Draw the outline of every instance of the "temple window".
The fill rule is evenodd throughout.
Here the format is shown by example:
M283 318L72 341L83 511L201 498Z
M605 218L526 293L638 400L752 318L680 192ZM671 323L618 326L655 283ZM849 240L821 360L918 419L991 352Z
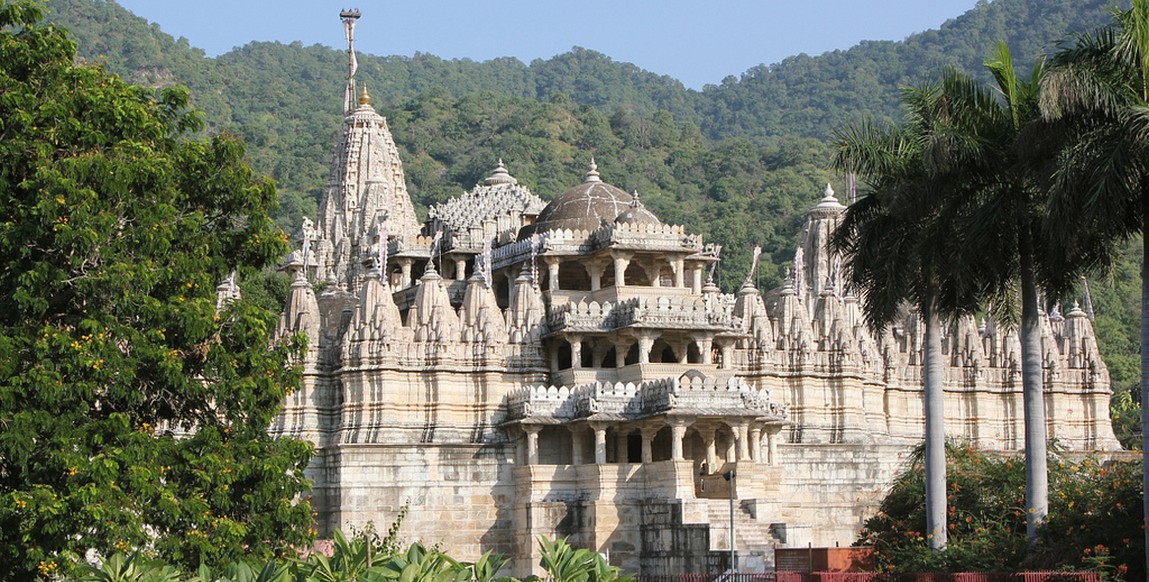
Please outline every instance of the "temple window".
M646 269L633 260L626 269L625 274L625 284L629 286L631 285L638 286L651 286L651 281L647 274Z
M606 288L615 286L615 277L613 269L605 269L601 277L600 286L602 288Z
M506 309L510 303L510 284L505 277L496 276L493 288L496 298L497 304L500 309Z
M572 368L572 352L570 343L561 340L557 347L557 369L561 370Z
M592 344L589 342L581 342L581 367L586 368L591 368L595 367L594 354Z
M627 353L624 363L626 365L630 365L635 364L639 362L639 349L637 343L636 344L632 344L630 348Z
M572 464L572 434L563 427L543 427L538 436L538 458L539 464L552 465L567 465Z
M694 342L690 342L687 346L687 363L694 364L698 364L702 363L702 357L698 345Z
M591 280L589 274L582 264L575 262L563 262L559 267L559 286L562 290L585 291L591 291Z
M599 368L617 368L617 351L615 347L611 347L606 353L602 359Z
M666 342L660 339L655 342L650 353L650 363L677 363L677 357L672 347Z
M673 432L670 426L666 426L659 430L652 442L652 459L654 462L670 460L671 458Z

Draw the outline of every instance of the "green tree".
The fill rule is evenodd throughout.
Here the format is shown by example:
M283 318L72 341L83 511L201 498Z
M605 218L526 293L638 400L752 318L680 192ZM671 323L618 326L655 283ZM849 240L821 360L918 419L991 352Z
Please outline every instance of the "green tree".
M215 286L231 272L250 278L286 252L286 240L267 214L275 199L274 188L243 163L243 147L234 139L190 140L184 136L199 127L197 118L186 113L187 91L168 88L158 97L93 67L75 65L74 46L61 29L40 25L41 7L27 0L0 0L0 189L0 399L0 580L72 573L89 548L145 551L187 566L228 561L243 555L271 556L310 541L310 506L301 496L309 487L302 473L311 455L307 443L269 438L265 430L300 375L290 363L298 342L272 346L275 315L240 299L217 311Z
M924 538L925 514L923 507L924 472L921 448L912 456L906 469L896 477L878 512L865 521L858 543L874 547L881 568L893 571L999 571L1080 569L1105 569L1118 579L1143 580L1140 504L1141 463L1127 460L1102 461L1089 457L1075 461L1057 456L1050 457L1051 512L1040 531L1036 547L1029 544L1026 533L1024 462L1018 458L993 454L956 442L947 446L950 505L950 544L945 552L930 552Z
M1144 237L1144 227L1149 217L1149 95L1149 0L1133 0L1129 10L1114 10L1114 24L1090 34L1077 36L1076 42L1055 55L1043 91L1043 108L1048 117L1067 119L1075 128L1074 142L1059 158L1060 169L1050 214L1052 228L1062 232L1062 244L1050 249L1059 256L1103 267L1109 267L1118 244L1140 232L1142 236L1142 260L1149 255L1149 237ZM1141 301L1141 403L1149 402L1149 327L1149 278L1142 274ZM1149 431L1149 415L1142 412L1142 435ZM1143 489L1149 492L1149 475L1144 475ZM1149 521L1149 509L1143 517ZM1144 537L1149 541L1149 528Z
M1038 279L1076 278L1072 263L1051 264L1043 249L1041 222L1046 192L1041 174L1048 151L1054 149L1060 138L1052 124L1042 122L1037 105L1044 60L1038 60L1028 81L1017 76L1009 47L999 42L994 57L985 63L993 78L993 83L983 85L958 72L948 72L942 86L947 110L946 122L936 127L934 155L950 158L949 179L957 183L958 197L969 208L958 213L969 221L957 227L966 252L981 259L980 276L984 299L992 304L999 318L1016 311L1014 305L1020 295L1021 368L1025 427L1027 531L1030 541L1037 540L1037 531L1048 512L1048 481L1040 302L1038 298Z
M944 442L944 362L941 347L941 317L975 310L980 290L971 256L957 227L962 208L961 181L953 179L968 144L948 138L956 114L944 89L951 89L961 79L950 73L941 86L929 85L905 92L906 121L899 127L878 127L871 124L854 125L838 134L834 163L839 169L857 173L867 192L848 208L834 238L834 245L843 253L850 285L859 292L868 325L879 331L899 317L906 303L915 306L924 326L923 362L927 528L925 536L934 550L946 546L946 476Z

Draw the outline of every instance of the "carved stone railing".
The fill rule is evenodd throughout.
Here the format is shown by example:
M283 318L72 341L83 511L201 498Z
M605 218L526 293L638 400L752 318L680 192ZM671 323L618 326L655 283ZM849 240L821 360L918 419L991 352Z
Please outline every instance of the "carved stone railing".
M725 304L719 301L708 302L702 298L691 298L685 299L661 297L656 299L635 298L620 302L612 312L614 328L619 328L631 326L676 329L712 329L731 330L738 324L733 314L733 304Z
M703 250L702 239L700 235L687 234L683 226L677 225L649 224L612 223L601 226L590 233L588 242L594 248L614 246L647 250L700 252Z
M634 419L682 410L697 414L712 411L720 414L771 420L785 420L789 415L786 405L772 401L769 390L758 389L735 377L726 380L698 377L689 377L660 379L639 384L602 382L576 388L539 386L525 388L509 395L507 403L509 420L522 420L533 416L566 421L602 413L612 414Z

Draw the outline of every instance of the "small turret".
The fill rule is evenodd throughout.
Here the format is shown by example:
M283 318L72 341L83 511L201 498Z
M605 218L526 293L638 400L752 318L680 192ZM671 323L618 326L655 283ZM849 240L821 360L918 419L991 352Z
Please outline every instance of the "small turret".
M415 332L415 342L435 342L442 344L453 341L459 337L459 322L458 317L451 305L448 294L442 283L442 278L435 269L432 262L428 262L427 268L416 291L414 301L408 313L408 324Z
M279 326L275 337L284 337L298 333L303 333L307 335L309 351L314 352L319 348L321 333L321 317L317 299L308 281L304 278L302 270L295 270L295 279L291 286L284 310L281 314Z
M540 291L534 284L531 277L530 263L525 262L515 282L509 305L505 315L509 339L512 343L531 344L537 344L542 334L545 317L545 309Z

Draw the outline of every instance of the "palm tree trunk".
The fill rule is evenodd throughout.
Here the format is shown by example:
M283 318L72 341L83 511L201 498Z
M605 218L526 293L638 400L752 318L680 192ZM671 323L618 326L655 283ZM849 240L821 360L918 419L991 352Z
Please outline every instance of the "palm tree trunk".
M1149 468L1149 449L1146 445L1146 435L1149 435L1149 414L1146 409L1149 404L1149 336L1149 280L1144 269L1149 265L1149 236L1145 231L1145 225L1149 225L1149 186L1143 186L1140 194L1142 217L1142 235L1143 253L1140 339L1141 353L1141 424L1143 468ZM1149 470L1143 470L1143 523L1149 524ZM1146 548L1149 548L1149 526L1145 530ZM1149 572L1149 552L1146 552L1146 571Z
M1046 431L1039 306L1036 289L1032 243L1028 231L1023 228L1019 240L1022 307L1021 325L1022 373L1025 432L1025 454L1027 529L1027 536L1031 546L1036 542L1038 529L1044 521L1048 511L1047 436Z
M941 347L940 324L934 301L932 296L920 307L925 329L923 365L925 423L925 462L927 537L930 549L943 550L947 544L947 516L946 465L944 419L944 361Z

